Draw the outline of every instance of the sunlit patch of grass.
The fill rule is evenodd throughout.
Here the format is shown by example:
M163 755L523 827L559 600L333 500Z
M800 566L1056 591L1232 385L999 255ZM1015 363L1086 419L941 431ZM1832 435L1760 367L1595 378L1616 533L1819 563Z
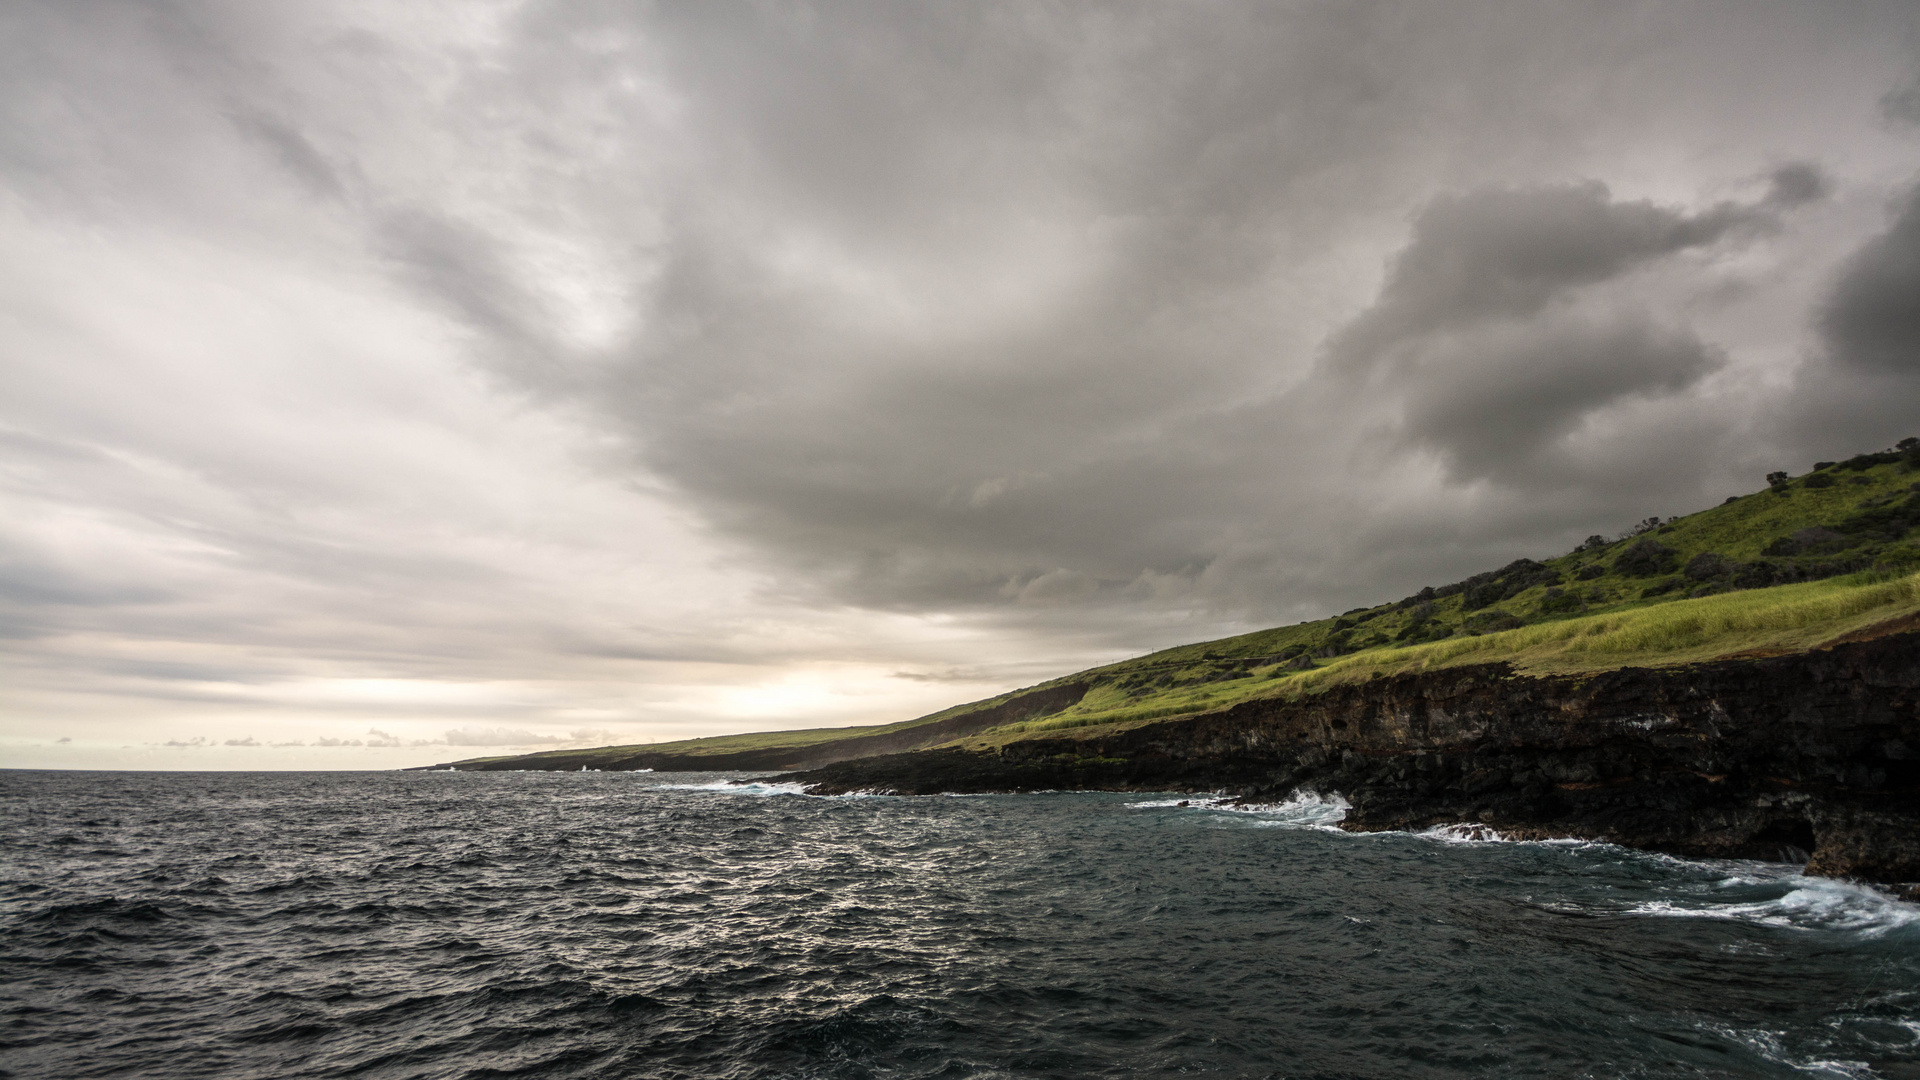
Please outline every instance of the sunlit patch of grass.
M1669 602L1636 609L1535 625L1477 637L1456 638L1398 650L1375 650L1343 658L1289 681L1289 692L1309 692L1339 682L1385 674L1505 661L1528 673L1574 673L1630 666L1675 666L1739 654L1803 650L1873 624L1920 611L1920 573L1895 577L1861 574L1843 578Z
M1380 676L1502 661L1528 674L1575 674L1633 666L1676 666L1738 655L1803 651L1870 626L1920 612L1920 573L1896 577L1861 573L1852 577L1653 604L1644 607L1401 648L1377 648L1333 660L1320 667L1280 677L1270 668L1252 677L1166 691L1123 701L1096 691L1071 711L1009 725L961 741L967 746L986 747L1044 734L1073 731L1077 737L1209 712L1257 698L1291 699Z

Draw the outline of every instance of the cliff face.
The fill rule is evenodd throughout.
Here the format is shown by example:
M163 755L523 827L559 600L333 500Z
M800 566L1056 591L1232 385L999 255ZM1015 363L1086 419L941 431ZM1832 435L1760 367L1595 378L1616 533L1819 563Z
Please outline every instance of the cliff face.
M1727 661L1680 669L1627 669L1581 677L1527 677L1497 664L1380 679L1296 701L1251 701L1220 712L1098 737L1029 739L990 752L926 751L847 761L796 776L822 794L861 790L910 794L1057 789L1224 790L1256 802L1279 800L1298 788L1341 793L1353 804L1344 827L1357 830L1414 829L1445 823L1481 823L1513 837L1586 837L1692 856L1809 858L1808 872L1888 882L1920 882L1920 633L1908 632L1793 656Z

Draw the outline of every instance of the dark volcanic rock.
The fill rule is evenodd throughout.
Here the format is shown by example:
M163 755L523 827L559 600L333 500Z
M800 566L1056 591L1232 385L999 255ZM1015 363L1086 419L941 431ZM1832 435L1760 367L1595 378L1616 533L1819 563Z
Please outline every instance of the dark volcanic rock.
M1353 804L1344 826L1353 830L1416 829L1443 823L1479 822L1514 837L1585 837L1693 856L1809 859L1809 872L1889 882L1920 880L1920 633L1903 633L1804 654L1666 669L1626 669L1579 677L1528 677L1495 664L1378 679L1294 701L1252 701L1219 712L1100 736L1021 740L993 752L934 750L842 762L794 776L822 795L859 790L908 794L1066 789L1228 791L1253 802L1280 800L1298 788L1341 793Z

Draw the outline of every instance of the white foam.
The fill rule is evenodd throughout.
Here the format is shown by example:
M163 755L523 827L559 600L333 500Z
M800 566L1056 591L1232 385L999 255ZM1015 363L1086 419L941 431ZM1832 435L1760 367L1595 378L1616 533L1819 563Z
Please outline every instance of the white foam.
M1298 791L1282 802L1267 804L1238 804L1228 796L1172 798L1127 803L1128 808L1143 809L1184 808L1243 816L1253 819L1252 823L1264 827L1313 828L1334 829L1350 809L1350 804L1338 794L1325 795Z
M1782 1046L1778 1033L1763 1029L1738 1029L1716 1024L1703 1025L1706 1030L1743 1045L1764 1059L1812 1076L1851 1078L1871 1078L1877 1075L1867 1063L1863 1062L1828 1059L1795 1060Z
M1444 825L1436 825L1413 835L1444 843L1461 844L1509 843L1513 841L1490 826L1470 823L1455 823Z
M659 790L709 791L753 796L798 795L804 794L804 785L799 783L765 783L757 781L739 782L723 780L701 784L680 784L658 785Z
M1685 899L1664 899L1633 905L1625 910L1630 914L1665 917L1720 919L1781 928L1849 932L1875 936L1920 922L1920 906L1894 899L1871 888L1839 880L1797 875L1781 879L1734 876L1717 883L1716 888L1771 885L1787 887L1781 895L1758 901L1717 903L1707 896L1693 902Z
M1262 824L1284 827L1318 828L1338 831L1337 826L1346 816L1352 805L1338 793L1297 792L1282 803L1232 809L1261 817Z

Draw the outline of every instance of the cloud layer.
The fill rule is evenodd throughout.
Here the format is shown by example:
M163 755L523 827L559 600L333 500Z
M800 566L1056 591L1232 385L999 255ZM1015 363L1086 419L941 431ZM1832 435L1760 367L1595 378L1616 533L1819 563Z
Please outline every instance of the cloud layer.
M122 745L236 755L413 753L416 746L540 745L896 718L1136 650L1341 609L1752 489L1765 472L1882 444L1920 429L1920 223L1919 22L1910 5L1796 5L1008 4L933 10L882 4L252 6L203 0L163 5L17 5L0 12L0 275L0 636L14 749L108 762Z

